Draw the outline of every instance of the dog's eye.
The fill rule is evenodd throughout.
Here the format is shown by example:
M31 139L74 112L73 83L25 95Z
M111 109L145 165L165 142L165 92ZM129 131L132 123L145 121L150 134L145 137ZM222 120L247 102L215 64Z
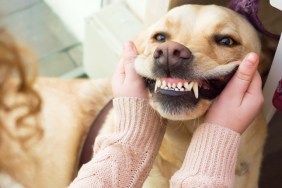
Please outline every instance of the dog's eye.
M155 34L153 38L157 41L160 42L165 42L166 40L166 35L162 33L158 33L156 34Z
M237 42L235 40L230 37L215 37L215 40L217 44L224 46L231 47L237 44Z

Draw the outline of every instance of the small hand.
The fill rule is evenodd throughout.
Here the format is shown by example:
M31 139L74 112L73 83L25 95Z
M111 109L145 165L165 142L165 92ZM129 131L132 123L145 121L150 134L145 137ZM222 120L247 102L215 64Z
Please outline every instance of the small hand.
M242 134L258 114L260 110L264 100L262 92L262 84L260 76L257 71L257 67L259 62L259 57L254 53L249 53L244 59L241 63L237 71L218 98L215 100L207 114L205 121L209 123L213 123L229 128L237 132Z
M134 63L135 59L138 56L137 51L133 42L129 42L125 44L124 45L122 55L119 63L112 78L112 86L114 97L131 97L148 98L148 93L145 86L144 81L141 76L137 74L134 67Z

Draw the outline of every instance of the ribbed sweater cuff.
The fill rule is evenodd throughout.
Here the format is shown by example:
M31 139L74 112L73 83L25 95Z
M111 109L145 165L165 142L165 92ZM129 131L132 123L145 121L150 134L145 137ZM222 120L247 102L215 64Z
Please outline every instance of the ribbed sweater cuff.
M187 152L186 157L181 169L177 172L173 178L171 183L181 181L188 177L194 179L191 177L203 177L205 180L205 177L211 180L215 183L229 185L232 183L235 171L236 160L237 156L237 151L239 146L240 140L240 134L229 129L215 124L205 123L198 127L193 136L191 143Z
M147 99L138 98L132 97L125 97L123 98L115 98L113 101L115 111L117 127L117 131L121 134L121 141L127 144L134 143L134 145L141 149L144 148L155 148L156 144L160 145L162 139L165 131L165 125L163 125L160 117L151 107Z

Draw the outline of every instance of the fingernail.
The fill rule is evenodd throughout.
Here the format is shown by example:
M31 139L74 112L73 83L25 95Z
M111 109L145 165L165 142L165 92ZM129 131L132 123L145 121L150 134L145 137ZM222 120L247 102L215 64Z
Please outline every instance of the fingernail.
M254 53L249 53L246 57L246 63L251 66L252 66L256 65L258 60L258 56Z
M126 42L123 46L124 49L127 50L131 50L132 48L131 42Z

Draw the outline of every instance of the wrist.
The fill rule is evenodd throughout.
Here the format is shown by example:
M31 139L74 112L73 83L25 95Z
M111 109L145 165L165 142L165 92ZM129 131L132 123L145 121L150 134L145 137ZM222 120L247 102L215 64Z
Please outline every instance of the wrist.
M235 169L236 162L240 140L240 135L237 133L227 128L214 124L206 123L202 123L196 130L193 135L191 142L187 151L185 159L183 164L179 172L175 173L174 178L176 181L178 177L180 177L178 173L184 173L192 179L195 177L204 176L208 177L216 181L218 180L231 183ZM196 178L195 181L199 181Z
M243 127L242 122L234 124L234 122L230 122L226 121L225 122L221 120L216 121L208 120L210 121L205 121L205 124L209 124L219 126L223 128L227 129L236 133L241 134L244 132L247 127L248 126L244 126Z
M120 141L125 143L129 145L133 145L140 148L151 146L159 142L163 135L166 127L162 124L161 117L153 110L149 104L149 101L150 100L136 97L120 97L114 99L113 102L115 111L115 115L116 127L117 132L121 134L121 138Z

